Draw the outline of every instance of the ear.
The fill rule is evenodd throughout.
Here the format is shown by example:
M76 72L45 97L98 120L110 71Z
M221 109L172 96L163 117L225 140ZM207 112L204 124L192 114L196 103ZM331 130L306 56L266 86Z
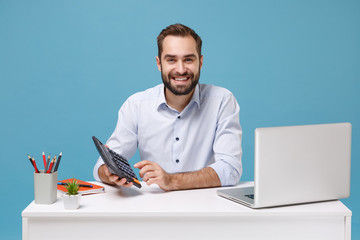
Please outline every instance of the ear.
M203 63L203 55L201 55L200 60L200 70L201 70Z
M158 69L161 73L161 62L158 56L156 56L156 60Z

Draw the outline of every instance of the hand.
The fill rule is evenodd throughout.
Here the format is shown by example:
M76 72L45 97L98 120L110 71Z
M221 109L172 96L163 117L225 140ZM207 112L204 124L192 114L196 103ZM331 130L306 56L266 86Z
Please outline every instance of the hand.
M171 185L170 187L171 181L171 175L167 173L156 163L146 160L139 162L134 165L135 168L139 168L140 170L139 174L143 181L147 183L149 186L154 183L158 185L162 190L167 191L171 190Z
M116 185L120 186L129 187L133 186L133 182L127 183L126 177L121 179L116 175L111 173L108 168L104 163L99 169L98 171L100 179L104 182L112 185Z

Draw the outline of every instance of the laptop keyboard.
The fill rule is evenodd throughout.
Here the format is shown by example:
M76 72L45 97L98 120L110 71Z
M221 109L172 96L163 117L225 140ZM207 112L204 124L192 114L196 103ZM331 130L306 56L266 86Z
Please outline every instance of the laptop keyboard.
M129 164L127 160L117 153L110 149L109 150L109 151L111 154L114 160L114 161L118 167L120 169L127 175L128 175L129 178L133 178L137 179L137 178L134 172Z
M247 197L251 199L254 199L254 194L248 194L244 196Z

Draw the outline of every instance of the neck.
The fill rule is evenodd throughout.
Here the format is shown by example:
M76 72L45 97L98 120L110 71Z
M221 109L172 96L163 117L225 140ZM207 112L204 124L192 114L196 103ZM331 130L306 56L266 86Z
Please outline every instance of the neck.
M195 89L188 94L186 95L176 95L174 94L166 88L165 89L165 98L167 103L171 108L175 109L179 112L182 112L186 106L187 106L191 99L195 90Z

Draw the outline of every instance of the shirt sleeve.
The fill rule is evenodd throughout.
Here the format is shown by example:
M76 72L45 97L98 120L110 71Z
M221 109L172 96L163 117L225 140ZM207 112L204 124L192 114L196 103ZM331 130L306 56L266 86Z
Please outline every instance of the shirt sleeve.
M210 165L216 172L221 181L221 185L224 186L234 185L238 183L242 174L242 162L241 164L242 150L241 144L242 136L242 130L240 125L239 116L240 108L234 96L231 94L223 100L219 110L217 125L213 147L215 163Z
M136 104L133 103L128 99L121 107L118 113L118 118L116 127L114 131L106 143L111 149L123 156L127 159L130 159L135 153L137 149L137 117ZM100 166L104 164L103 158L99 157L93 169L93 175L96 181L101 181L98 174L98 170Z

